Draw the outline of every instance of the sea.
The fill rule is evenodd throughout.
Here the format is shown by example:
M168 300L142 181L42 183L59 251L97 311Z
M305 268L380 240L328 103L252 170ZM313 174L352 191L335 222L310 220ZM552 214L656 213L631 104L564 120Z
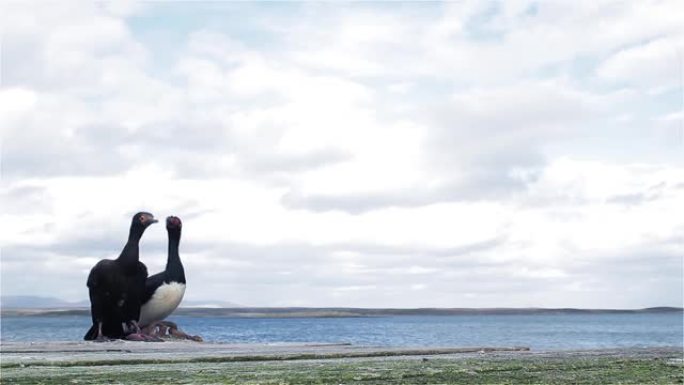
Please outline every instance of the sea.
M187 333L202 336L205 341L239 344L246 343L278 344L283 343L344 343L369 346L434 347L526 346L534 350L560 350L647 347L682 347L684 338L684 313L680 312L648 313L582 314L428 315L414 315L336 318L242 318L203 316L173 316L168 319L175 322ZM83 315L51 315L47 316L5 316L0 321L0 341L80 341L91 323L90 317Z

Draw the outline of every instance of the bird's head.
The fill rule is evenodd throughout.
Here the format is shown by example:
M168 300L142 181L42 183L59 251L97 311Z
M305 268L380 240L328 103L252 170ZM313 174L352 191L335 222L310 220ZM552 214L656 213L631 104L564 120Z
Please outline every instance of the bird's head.
M145 229L150 225L159 221L150 213L146 212L139 212L133 216L132 223L132 227L137 227Z
M170 216L166 218L166 226L169 238L180 239L181 233L182 224L181 219L175 216Z
M180 231L182 227L182 224L181 219L175 216L170 216L166 218L166 227L169 232L172 231Z

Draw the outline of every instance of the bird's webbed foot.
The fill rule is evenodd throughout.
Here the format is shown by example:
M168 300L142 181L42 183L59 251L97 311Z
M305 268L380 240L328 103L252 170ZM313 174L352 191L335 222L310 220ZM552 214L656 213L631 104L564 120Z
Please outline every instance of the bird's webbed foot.
M101 321L97 323L97 332L96 337L91 341L96 342L107 342L115 340L104 335L102 330L103 326L103 321L102 323Z
M111 338L110 338L103 335L97 337L91 341L95 342L110 342L116 340Z

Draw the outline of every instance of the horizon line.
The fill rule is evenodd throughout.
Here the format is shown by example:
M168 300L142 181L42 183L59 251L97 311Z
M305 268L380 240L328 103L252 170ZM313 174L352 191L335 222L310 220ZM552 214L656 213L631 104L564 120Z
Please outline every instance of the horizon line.
M586 307L539 307L535 306L523 307L504 307L500 306L488 307L365 307L343 306L252 306L246 305L224 306L215 306L210 304L202 305L179 306L178 309L233 309L237 310L256 309L293 309L316 310L330 310L334 309L347 310L397 310L401 311L416 310L578 310L589 311L593 310L612 311L633 311L657 309L673 309L684 310L684 306L659 305L635 308ZM89 306L78 306L70 307L66 306L24 307L9 307L3 306L0 302L0 309L15 310L54 310L58 309L73 310L89 309Z

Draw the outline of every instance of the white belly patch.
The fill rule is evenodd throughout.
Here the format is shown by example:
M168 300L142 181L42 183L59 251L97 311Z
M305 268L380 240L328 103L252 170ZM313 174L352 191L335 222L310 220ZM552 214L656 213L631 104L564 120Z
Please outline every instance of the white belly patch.
M184 295L186 285L181 283L172 282L170 283L165 283L158 287L154 294L146 304L142 306L139 323L142 327L164 319L172 313L179 305Z

